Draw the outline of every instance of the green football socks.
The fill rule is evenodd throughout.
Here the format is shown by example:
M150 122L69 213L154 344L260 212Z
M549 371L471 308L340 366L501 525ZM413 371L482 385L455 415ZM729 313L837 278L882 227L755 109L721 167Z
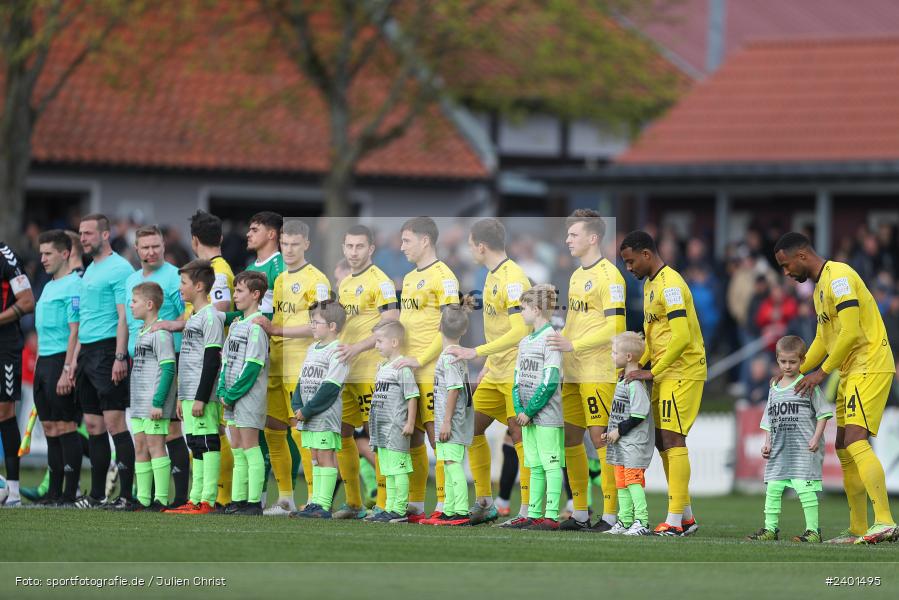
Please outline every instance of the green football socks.
M326 510L330 510L333 500L334 492L339 475L339 470L335 467L326 467L314 466L313 470L314 476L314 502Z
M201 495L201 500L206 502L214 507L218 493L218 485L220 473L221 455L220 451L206 451L203 456L203 476L202 481L203 485Z
M543 508L546 491L547 481L545 472L542 466L531 467L530 478L530 495L528 509L528 517L534 519L544 518Z
M246 501L248 496L248 465L244 449L240 448L232 448L234 463L231 494L233 502L237 502Z
M818 497L816 492L812 491L805 491L798 494L804 513L806 524L806 530L817 531L819 528Z
M559 518L561 497L563 485L563 474L561 468L553 468L545 472L546 482L546 501L545 516L547 519L558 520Z
M632 502L633 520L639 520L644 525L648 525L648 507L644 487L638 483L634 483L627 486L628 495Z
M468 483L462 463L453 463L450 467L455 494L455 514L458 516L468 516L469 504Z
M137 487L137 500L144 506L149 506L151 502L151 490L153 486L153 468L150 460L145 462L135 462L135 479Z
M629 527L633 524L634 518L634 503L632 497L628 488L618 488L617 491L619 510L618 508L618 519L624 527Z
M244 449L244 454L247 465L248 483L247 501L251 503L259 503L265 486L265 480L266 472L262 449L258 446L246 449Z
M387 499L388 511L396 513L400 515L406 515L408 509L410 477L408 473L402 473L392 476L387 476Z
M782 502L782 496L787 486L788 481L769 481L767 485L765 505L764 511L765 517L765 528L771 531L776 531L778 528Z
M191 474L191 486L189 494L189 501L197 506L201 502L204 483L205 472L203 459L193 458L191 464L192 471Z
M167 456L154 458L150 462L152 468L153 482L155 489L155 500L167 506L169 501L169 491L171 475L171 459Z
M396 484L394 476L385 476L386 497L384 509L388 512L392 512L396 496Z

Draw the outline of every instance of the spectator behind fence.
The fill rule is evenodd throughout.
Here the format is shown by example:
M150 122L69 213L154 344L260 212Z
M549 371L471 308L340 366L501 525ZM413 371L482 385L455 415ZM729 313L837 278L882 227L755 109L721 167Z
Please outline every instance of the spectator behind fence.
M708 267L703 264L697 264L688 268L686 279L691 291L699 320L703 338L712 344L720 319L720 310L717 304L717 297L716 282Z
M766 402L771 384L772 366L768 356L763 354L758 355L749 362L749 380L747 386L746 398L752 405L762 404Z
M767 337L771 340L767 347L768 351L775 352L776 340L784 335L790 321L794 319L798 313L797 301L793 295L785 290L782 284L771 287L769 294L761 302L755 315L755 321L762 335Z

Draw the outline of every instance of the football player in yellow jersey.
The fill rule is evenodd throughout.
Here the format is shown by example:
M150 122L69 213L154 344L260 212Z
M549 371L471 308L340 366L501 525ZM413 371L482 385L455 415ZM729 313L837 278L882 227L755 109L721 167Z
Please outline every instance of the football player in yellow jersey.
M199 211L192 216L190 221L192 249L197 258L210 261L215 273L215 281L210 292L210 301L217 310L224 312L232 311L232 295L234 274L229 264L221 255L222 223L219 218L204 211ZM193 312L193 308L190 303L186 303L184 317L185 321Z
M433 420L433 384L436 360L442 350L442 337L439 332L442 306L459 303L459 283L448 266L436 258L436 243L439 235L436 224L429 216L411 218L401 227L401 249L408 261L417 267L404 277L401 298L400 322L408 332L405 357L396 364L397 369L406 366L415 369L415 376L420 392L416 431L411 438L410 451L413 464L409 496L409 522L417 523L425 518L424 505L429 466L427 452L424 446L425 431L433 448L435 444ZM443 480L442 463L438 460L436 474L438 503L443 501L442 486Z
M813 295L818 324L815 337L800 370L809 373L797 385L796 392L810 392L834 371L839 371L840 381L836 405L837 422L836 451L841 464L850 512L849 528L828 542L835 543L876 543L896 539L899 534L892 516L887 495L884 470L869 441L870 436L877 434L895 373L895 365L883 321L873 296L857 273L847 264L826 260L818 255L803 234L792 232L783 236L775 245L775 258L785 274L800 282L812 278L816 283ZM866 496L872 500L875 523L868 529Z
M330 284L325 274L306 261L305 254L310 245L309 226L299 219L285 219L280 233L280 247L285 269L275 278L273 289L273 314L271 322L260 316L257 321L271 338L271 366L268 389L268 411L265 428L265 434L271 457L272 469L279 487L279 500L263 512L269 516L285 516L295 510L293 477L286 436L291 434L309 468L303 470L308 484L311 476L311 454L304 456L289 401L297 384L300 371L309 346L313 342L309 313L312 305L330 298Z
M667 519L654 530L655 535L675 536L690 535L698 529L692 510L689 495L690 467L686 439L700 408L702 393L707 374L704 344L690 289L680 275L665 263L658 254L653 238L644 231L636 231L626 236L620 246L620 253L628 270L641 280L648 278L644 286L644 330L647 342L646 351L640 361L643 369L629 373L626 380L654 380L651 400L656 431L656 442L669 485L669 503ZM651 362L651 371L645 368Z
M560 524L559 530L602 532L610 530L617 521L617 491L613 469L606 464L606 448L602 438L607 429L617 377L611 354L611 339L625 330L625 285L623 277L615 264L602 256L601 246L605 233L605 224L598 212L588 209L579 209L566 219L567 230L566 243L571 254L582 264L570 277L565 326L561 332L549 335L549 347L563 352L563 408L565 423L565 444L566 462L574 509L571 517ZM603 499L603 516L594 526L590 526L588 508L589 469L583 439L587 427L601 463Z
M400 319L399 306L394 284L384 272L371 262L375 248L373 234L367 226L355 225L346 232L343 244L343 253L351 272L338 283L338 300L347 312L347 320L341 332L338 353L342 361L350 363L350 370L342 390L343 410L341 430L342 447L338 454L338 464L345 487L346 504L332 514L332 518L339 519L363 518L366 514L360 488L360 454L354 438L354 429L367 425L377 368L382 359L374 347L375 339L373 328L380 324Z
M518 345L529 329L521 315L520 296L531 287L530 281L522 269L507 256L505 249L506 230L502 223L493 217L477 221L471 229L468 242L474 262L487 268L489 272L485 281L482 301L486 343L475 348L449 348L447 352L465 360L487 357L478 379L473 401L475 412L474 438L469 449L469 462L474 481L477 499L470 512L470 523L474 525L494 521L499 517L492 494L491 481L491 453L484 433L494 420L507 425L519 459L521 494L521 505L525 518L529 499L529 485L530 471L525 465L521 440L521 433L512 402L512 392Z
M221 218L199 209L190 219L191 245L194 253L199 259L210 260L215 274L215 281L210 293L210 301L217 311L227 312L233 309L232 299L234 274L229 264L221 255L221 243L224 235ZM233 456L228 437L225 432L224 420L219 426L219 435L221 450L219 484L216 505L227 506L231 501L231 488L233 468ZM186 321L193 314L193 306L186 302L184 315L178 321L158 322L154 328L161 328L172 332L183 331Z

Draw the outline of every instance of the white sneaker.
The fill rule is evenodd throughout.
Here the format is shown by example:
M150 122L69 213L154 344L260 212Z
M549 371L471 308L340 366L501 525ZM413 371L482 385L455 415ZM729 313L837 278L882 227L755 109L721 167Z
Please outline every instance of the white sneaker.
M604 532L606 534L619 535L624 534L629 531L628 527L624 526L621 521L617 521L612 527L612 528Z
M296 508L290 506L288 502L283 500L277 502L263 511L263 516L287 516Z
M635 520L631 527L626 530L623 534L629 536L637 536L650 535L650 530L639 520Z

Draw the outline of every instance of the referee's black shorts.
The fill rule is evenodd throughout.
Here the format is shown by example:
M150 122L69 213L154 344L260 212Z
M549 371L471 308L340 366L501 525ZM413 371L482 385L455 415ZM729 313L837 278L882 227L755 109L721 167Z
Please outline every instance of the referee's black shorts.
M82 344L78 359L76 377L76 395L81 411L85 414L102 415L104 411L125 411L130 405L129 375L117 385L112 382L112 370L115 360L116 342L115 337L86 344Z
M57 384L63 372L66 354L64 352L46 356L39 356L36 363L34 378L34 403L41 422L50 421L76 422L79 417L73 391L61 397L57 392Z

